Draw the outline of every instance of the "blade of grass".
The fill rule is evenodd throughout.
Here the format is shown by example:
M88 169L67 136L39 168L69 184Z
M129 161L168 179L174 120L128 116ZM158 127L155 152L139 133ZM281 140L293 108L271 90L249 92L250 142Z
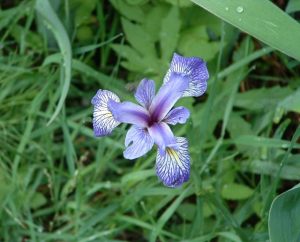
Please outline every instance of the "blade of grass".
M248 135L244 135L239 137L234 140L234 143L239 144L251 146L255 147L259 147L278 148L290 148L288 147L292 144L291 143L290 141L278 139L270 138L255 136ZM300 144L293 144L293 148L299 149L300 148Z
M32 103L30 108L25 130L23 135L17 148L13 163L13 177L16 177L18 173L17 172L21 158L21 154L22 154L26 146L30 140L31 133L34 127L35 122L36 118L36 110L38 110L43 101L45 97L51 82L49 81L35 98L32 102Z
M191 192L191 188L190 186L183 190L183 191L180 196L177 197L174 201L166 210L161 216L158 221L155 228L153 229L151 234L150 237L150 241L152 242L156 241L158 235L162 233L161 232L163 227L174 213L185 197L187 197Z
M65 108L63 108L62 111L63 116L62 114L61 124L63 132L64 141L65 145L65 148L67 163L68 168L71 175L74 175L76 162L77 159L75 150L74 146L70 133L69 129L68 124L67 118L65 112Z
M292 149L295 148L296 143L300 136L300 125L298 125L297 129L294 134L291 141L287 151L284 156L280 163L280 165L275 177L275 181L274 181L270 190L269 191L267 202L265 203L264 212L263 214L265 214L270 207L271 205L272 200L276 194L276 190L279 184L280 178L280 176L288 158L290 154Z
M63 25L54 11L48 0L37 0L36 5L36 9L38 13L42 16L45 21L47 27L51 30L55 37L60 49L61 53L63 57L63 63L62 67L64 70L64 76L62 81L63 85L60 97L58 103L54 112L47 124L50 125L54 120L60 112L63 107L63 105L68 93L71 80L71 69L72 53L70 41L66 31Z
M106 75L94 69L81 61L74 59L72 61L72 67L73 69L97 80L100 85L104 88L113 89L118 91L118 94L122 95L123 98L132 99L132 95L131 95L127 92L124 90L125 84L121 79L114 78ZM62 57L60 53L59 53L48 56L45 60L44 59L43 66L48 65L52 63L60 63L60 61Z
M267 48L263 48L254 52L249 55L238 61L237 61L228 67L224 69L217 74L217 78L221 79L227 76L233 72L237 70L255 60L274 51L274 49L270 47L265 47Z
M118 220L125 222L128 224L132 224L139 227L146 229L150 231L153 231L154 228L153 225L147 223L135 218L124 215L120 215L117 219ZM174 239L179 239L179 237L172 233L168 232L164 230L163 229L161 233L164 235Z
M118 38L123 36L123 33L120 33L116 35L111 38L109 38L109 39L98 44L96 44L85 46L79 47L74 50L74 55L76 54L80 55L78 54L84 54L86 53L97 49L111 43L116 39L118 39Z
M219 210L219 213L223 215L226 221L236 232L242 239L242 241L246 242L250 242L249 241L248 237L244 230L240 227L237 221L234 216L233 216L229 210L224 204L224 203L218 195L209 194L208 197L209 201Z

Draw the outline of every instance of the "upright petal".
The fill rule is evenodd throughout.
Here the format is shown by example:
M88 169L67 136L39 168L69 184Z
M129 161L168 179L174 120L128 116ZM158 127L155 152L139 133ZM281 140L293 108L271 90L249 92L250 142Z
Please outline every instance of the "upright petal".
M133 125L128 131L125 140L125 146L127 147L123 154L126 159L135 159L147 153L153 146L154 142L152 138L146 129Z
M153 80L145 79L143 79L137 88L135 95L136 100L143 106L147 109L148 109L155 95L155 84Z
M154 141L158 146L161 154L164 154L166 149L166 147L176 147L176 139L171 130L169 126L165 123L161 122L162 123L156 123L152 125L148 129L148 131L150 135Z
M157 94L154 98L150 106L149 110L151 115L151 119L157 122L161 121L172 108L179 98L182 97L183 93L188 87L189 83L188 84L188 79L183 75L176 73L172 73L171 76L172 81L169 82L162 86L159 90Z
M207 87L207 80L209 79L209 75L208 70L205 63L202 59L195 57L184 57L179 55L175 53L171 62L170 68L164 78L164 83L167 83L173 80L171 77L173 73L179 73L187 76L189 81L189 86L184 92L183 96L193 96L197 97L202 95L206 91Z
M186 108L181 106L173 109L167 114L163 121L169 124L174 125L178 123L183 124L187 122L185 121L189 118L190 114L189 110Z
M177 137L176 140L177 140L178 148L177 150L168 147L164 156L161 156L160 152L157 153L156 164L156 173L159 178L165 186L172 187L177 187L181 185L189 179L190 173L190 156L188 150L188 143L186 138L181 137Z
M109 135L115 127L119 125L120 124L113 116L111 112L108 108L108 103L111 99L112 100L116 102L120 102L120 101L119 97L115 94L109 91L105 90L98 90L96 94L92 99L91 102L94 106L93 117L93 128L95 136L102 136Z
M140 127L146 127L148 123L149 119L149 115L148 111L144 108L136 104L129 102L122 102L122 103L111 100L108 104L108 108L112 113L114 118L119 122L134 124Z

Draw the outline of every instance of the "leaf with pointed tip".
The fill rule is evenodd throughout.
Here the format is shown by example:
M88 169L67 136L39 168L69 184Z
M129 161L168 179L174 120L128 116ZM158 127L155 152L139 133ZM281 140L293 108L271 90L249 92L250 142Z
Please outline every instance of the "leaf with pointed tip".
M258 39L288 55L300 61L300 45L296 40L300 39L300 24L287 14L274 5L271 1L267 0L242 0L244 1L236 0L190 0L238 28L248 33Z

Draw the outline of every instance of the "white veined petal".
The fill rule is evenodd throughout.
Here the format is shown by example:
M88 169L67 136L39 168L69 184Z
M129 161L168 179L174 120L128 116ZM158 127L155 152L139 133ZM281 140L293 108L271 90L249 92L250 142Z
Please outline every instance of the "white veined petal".
M186 138L180 137L176 137L177 145L176 150L169 147L167 147L164 155L161 155L159 151L157 154L156 163L156 173L159 178L165 186L172 187L177 187L181 185L189 179L190 173L190 157L188 149L188 143Z
M190 113L188 109L184 107L180 106L173 109L167 114L163 121L169 124L174 125L178 123L185 124L190 115Z
M206 91L207 87L207 80L209 79L209 75L208 70L205 62L201 58L193 57L184 57L179 55L175 53L171 62L170 68L164 78L164 84L172 81L171 77L172 73L178 73L187 76L189 81L189 87L184 91L183 96L193 96L197 97L202 95Z
M153 99L155 95L155 83L153 80L147 79L143 79L138 86L136 91L135 93L135 97L138 102L144 107L147 109L149 108Z
M110 134L114 128L120 124L120 122L116 121L113 116L111 112L108 108L108 104L109 100L113 100L116 102L120 102L120 100L118 96L112 92L105 90L98 90L97 94L94 96L91 102L94 106L93 119L93 128L95 136L105 136Z

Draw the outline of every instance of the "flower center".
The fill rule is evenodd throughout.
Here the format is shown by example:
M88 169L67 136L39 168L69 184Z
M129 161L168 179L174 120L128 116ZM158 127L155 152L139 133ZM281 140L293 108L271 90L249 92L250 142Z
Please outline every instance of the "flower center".
M149 119L148 120L148 124L147 122L148 126L149 127L150 127L154 124L158 122L157 117L153 116L155 115L150 115Z

